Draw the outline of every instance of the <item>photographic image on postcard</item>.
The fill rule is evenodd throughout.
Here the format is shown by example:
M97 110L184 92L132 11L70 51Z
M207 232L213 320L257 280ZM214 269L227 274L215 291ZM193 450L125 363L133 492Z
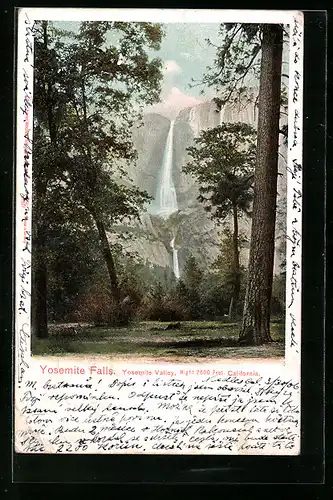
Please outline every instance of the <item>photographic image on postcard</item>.
M98 9L20 9L18 21L16 223L15 445L18 452L75 453L298 454L300 442L300 366L301 308L303 15L297 12Z
M284 356L286 265L286 205L289 30L282 25L227 23L78 22L36 21L34 29L34 142L32 156L32 317L33 355L105 355L116 358L177 362L212 361L221 358L278 358Z

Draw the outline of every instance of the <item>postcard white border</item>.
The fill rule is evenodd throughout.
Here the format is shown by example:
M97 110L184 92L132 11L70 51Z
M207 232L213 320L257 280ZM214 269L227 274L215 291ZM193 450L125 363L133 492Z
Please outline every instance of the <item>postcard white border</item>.
M109 20L118 21L156 22L171 23L216 23L233 22L246 23L251 22L255 23L290 24L293 18L301 14L296 11L270 10L232 10L184 9L100 9L78 8L27 8L19 10L24 10L28 15L30 19L42 20L73 21L105 21Z
M17 126L16 173L15 302L15 386L16 398L19 397L22 382L26 379L34 363L30 350L31 334L30 294L31 288L31 255L32 161L31 157L33 136L33 20L57 20L61 21L104 20L143 21L170 23L216 23L231 22L282 23L290 26L290 56L289 85L287 211L287 272L286 339L285 359L281 370L290 373L300 381L301 339L301 268L302 249L301 245L302 225L302 142L303 58L303 13L294 11L211 10L131 9L66 9L20 8L18 12L17 77ZM16 424L19 428L19 411L15 412Z

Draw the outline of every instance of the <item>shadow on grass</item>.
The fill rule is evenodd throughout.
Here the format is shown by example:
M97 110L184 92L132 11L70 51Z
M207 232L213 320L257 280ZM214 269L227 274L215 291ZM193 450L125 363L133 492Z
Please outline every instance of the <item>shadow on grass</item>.
M205 355L213 357L224 356L262 356L262 350L266 356L278 356L283 355L284 338L284 324L275 321L271 326L271 332L274 342L269 345L254 347L241 347L238 342L240 323L228 323L196 321L170 323L150 322L133 323L132 327L120 328L98 328L85 325L78 325L66 327L62 325L55 325L50 328L50 336L46 339L37 339L36 344L33 348L33 355L61 355L77 354L126 355L150 356L173 355L190 356L195 355L201 358ZM167 328L171 324L173 328Z
M238 323L219 324L215 324L209 323L208 325L192 322L193 326L183 322L184 323L174 324L170 323L169 325L165 326L155 326L149 329L148 331L156 333L161 333L167 331L173 331L184 332L184 334L192 334L190 333L185 333L194 328L198 331L210 330L220 330L234 328L238 326Z
M141 344L142 346L147 347L153 347L176 348L176 349L180 348L203 347L201 348L224 347L234 347L238 346L238 339L226 338L219 338L217 339L199 339L180 341L176 341L146 342Z

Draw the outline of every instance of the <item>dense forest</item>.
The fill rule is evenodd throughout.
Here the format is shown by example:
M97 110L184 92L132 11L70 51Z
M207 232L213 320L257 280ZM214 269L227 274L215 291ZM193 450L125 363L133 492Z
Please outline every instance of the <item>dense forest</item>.
M81 22L77 30L65 30L48 21L39 21L35 30L33 185L33 248L32 319L34 340L45 342L52 337L55 325L71 325L70 334L77 343L95 329L102 328L107 339L120 329L131 335L138 324L150 331L183 330L194 325L196 330L210 327L221 338L226 330L222 324L231 326L235 346L259 346L273 341L272 320L283 324L285 304L285 240L278 246L275 238L277 199L279 143L286 142L287 128L281 125L280 114L282 106L287 107L285 86L282 79L282 49L287 36L282 25L226 24L220 26L214 64L203 69L201 81L191 83L214 91L214 102L218 111L227 105L252 103L257 111L257 127L241 122L224 122L200 132L188 148L182 175L190 176L197 185L197 201L217 229L219 239L214 258L208 267L192 252L187 253L180 274L175 236L171 243L173 265L165 267L147 262L139 252L129 250L125 243L134 238L131 225L156 202L150 194L135 183L128 172L135 170L138 154L133 141L132 128L142 119L146 107L160 102L163 77L163 59L156 57L165 34L163 25L150 23L102 22ZM172 157L167 155L164 160L164 187L169 184L169 193L162 192L159 202L164 211L154 215L166 220L177 210L176 191L172 183ZM282 255L279 273L274 275L274 254L278 251ZM239 225L242 218L251 222L251 234L245 234ZM247 262L240 258L246 245L249 250ZM113 237L118 226L125 229Z

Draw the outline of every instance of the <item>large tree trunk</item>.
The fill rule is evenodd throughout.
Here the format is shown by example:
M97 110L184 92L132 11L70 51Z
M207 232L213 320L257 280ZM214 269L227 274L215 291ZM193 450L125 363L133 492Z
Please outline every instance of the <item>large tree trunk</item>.
M121 301L121 296L115 264L106 233L104 222L101 217L94 215L94 219L96 224L99 236L102 254L108 270L111 294L112 301L110 303L110 307L109 324L116 326L128 324L129 320L128 300Z
M48 338L48 329L47 322L48 324L47 303L47 274L46 255L45 238L43 228L37 227L35 240L33 242L33 279L32 286L33 284L32 293L32 327L33 335L37 338Z
M233 291L230 304L229 311L229 318L234 319L237 314L238 304L239 304L240 286L240 274L239 251L239 235L238 218L238 214L237 205L233 203L233 237L232 241L233 251Z
M47 298L48 293L46 252L47 246L45 222L42 223L45 211L44 202L47 189L47 180L41 171L33 171L33 175L36 180L36 187L33 194L35 198L35 209L33 213L33 232L34 236L32 241L33 247L33 270L31 311L32 317L33 335L37 338L48 338L48 321ZM51 94L53 85L50 74L45 74L44 93L47 116L47 123L51 144L54 145L56 141L56 128ZM43 37L43 44L44 56L46 58L49 50L48 43L48 21L42 21Z
M254 194L252 228L247 289L244 308L242 329L240 333L239 342L244 345L259 345L271 341L270 330L270 306L272 289L276 208L279 125L279 118L281 87L282 41L282 27L278 25L264 25L263 30L258 123L257 158L254 182Z
M116 272L114 260L112 255L103 220L99 216L94 216L94 218L98 232L100 241L102 254L106 264L108 271L112 298L117 305L120 300L120 291L118 283L117 272Z

